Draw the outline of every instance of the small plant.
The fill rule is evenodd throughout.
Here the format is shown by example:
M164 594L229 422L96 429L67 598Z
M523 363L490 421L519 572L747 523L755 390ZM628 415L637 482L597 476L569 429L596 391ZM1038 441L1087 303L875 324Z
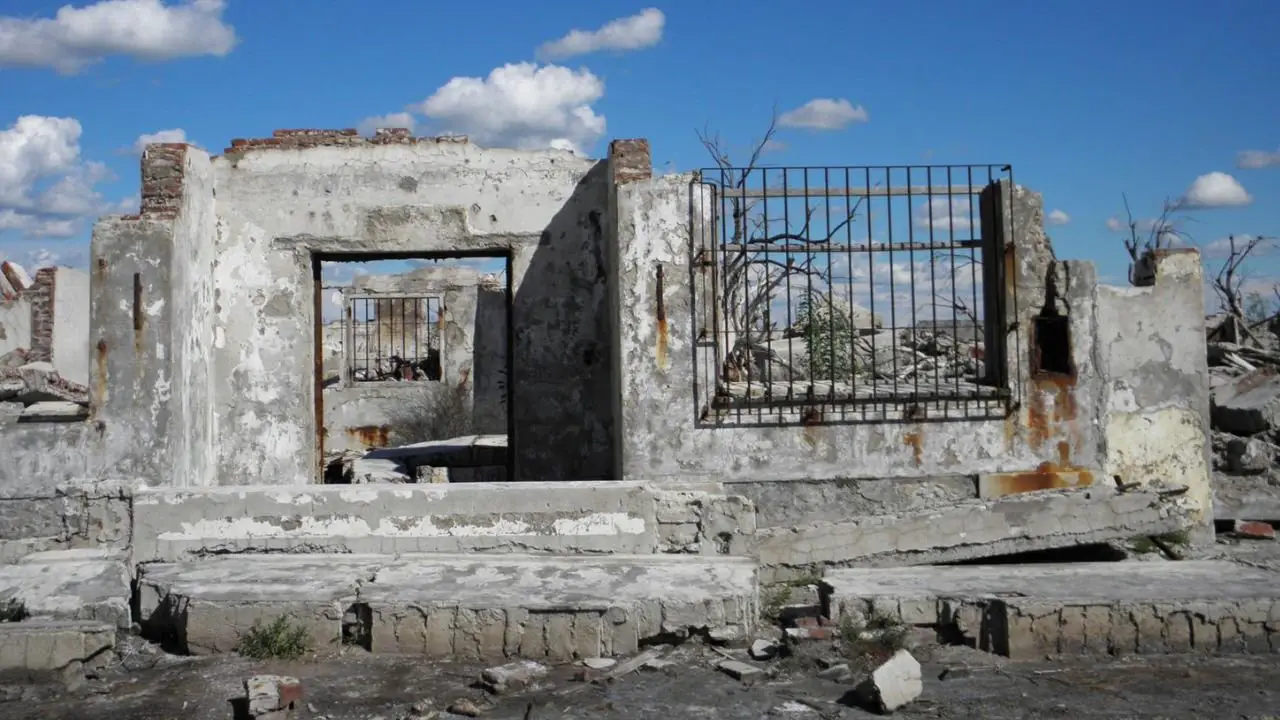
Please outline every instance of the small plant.
M793 595L792 584L783 584L774 587L767 591L761 612L763 619L770 623L780 622L783 609L790 603Z
M0 605L0 623L9 622L19 622L25 619L29 616L23 603L16 598L11 598Z
M443 387L438 383L406 390L400 397L400 403L391 410L389 420L391 428L390 442L396 446L434 440L442 440L474 434L474 427L469 384L465 383L452 388Z
M896 619L873 612L861 624L846 616L841 622L839 636L841 650L853 668L862 668L878 664L885 661L897 651L906 647L908 629Z
M311 637L306 628L299 624L295 625L288 616L280 616L264 625L259 621L254 624L241 640L236 651L243 656L258 660L273 659L283 659L290 660L299 658L311 648Z

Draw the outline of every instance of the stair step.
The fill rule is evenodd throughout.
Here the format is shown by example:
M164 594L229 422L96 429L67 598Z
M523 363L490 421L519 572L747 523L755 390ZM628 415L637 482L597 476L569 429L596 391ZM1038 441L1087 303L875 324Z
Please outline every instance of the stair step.
M746 634L756 618L757 578L755 563L744 558L656 555L565 556L502 554L422 554L404 555L262 554L218 556L178 563L143 564L139 576L141 620L150 631L169 634L194 654L232 651L255 623L268 622L284 614L309 629L316 651L338 650L344 643L358 645L377 653L412 653L440 659L495 660L514 657L557 661L630 654L646 639L704 631Z
M0 608L10 604L21 605L26 615L59 620L90 620L108 623L117 628L127 630L130 626L129 601L132 593L130 573L124 561L111 551L84 549L33 553L12 564L0 565Z
M958 631L980 648L1016 658L1079 654L1160 654L1190 652L1257 653L1280 652L1280 572L1223 561L1198 561L907 567L829 570L820 587L824 614L836 621L858 623L875 614L911 625L932 625Z

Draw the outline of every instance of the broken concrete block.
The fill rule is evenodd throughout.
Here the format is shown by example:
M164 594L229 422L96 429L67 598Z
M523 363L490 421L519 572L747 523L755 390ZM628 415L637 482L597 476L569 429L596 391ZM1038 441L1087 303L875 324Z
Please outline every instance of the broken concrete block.
M1265 539L1274 540L1276 537L1276 530L1272 525L1266 522L1256 521L1247 521L1237 520L1234 524L1233 533L1239 537L1251 539Z
M779 647L777 643L771 640L765 639L758 639L753 642L749 652L752 658L761 661L772 659L777 654Z
M20 422L70 422L82 420L88 417L88 408L80 403L65 401L42 401L30 405L24 409L19 418Z
M727 674L734 679L744 681L751 680L762 674L763 670L755 666L744 662L733 660L724 660L717 665L718 669Z
M1271 467L1274 452L1269 444L1258 438L1233 438L1226 442L1225 453L1228 470L1233 473L1250 475L1263 473Z
M518 661L487 669L482 672L481 679L484 686L491 692L498 693L522 689L547 675L550 670L545 666L535 661Z
M1236 378L1214 390L1211 396L1212 425L1216 429L1238 435L1252 435L1280 426L1280 377L1273 368L1262 368Z
M61 377L50 362L31 362L16 369L4 368L0 373L11 378L15 376L22 381L23 386L14 398L26 404L47 401L67 401L81 403L88 403L87 387Z
M614 667L617 663L617 661L611 658L587 658L582 661L583 665L594 670L605 670Z
M370 458L353 458L351 465L352 470L351 481L354 484L407 483L414 480L404 466L393 460Z
M287 717L287 713L295 709L303 695L301 682L297 678L274 675L259 675L250 677L244 681L249 716L261 720L274 720L278 717Z
M868 707L882 713L890 713L918 698L923 691L922 674L920 663L907 650L899 650L888 660L877 668L855 691Z

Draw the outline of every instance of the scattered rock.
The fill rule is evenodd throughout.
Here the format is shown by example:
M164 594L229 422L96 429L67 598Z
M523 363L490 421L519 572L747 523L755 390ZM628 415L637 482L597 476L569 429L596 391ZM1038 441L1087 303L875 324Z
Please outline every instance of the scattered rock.
M1253 475L1263 473L1271 466L1273 452L1269 444L1257 438L1232 438L1226 443L1225 452L1227 463L1227 470L1233 473Z
M749 653L752 658L759 661L763 661L771 659L776 656L779 650L778 644L772 640L762 639L757 639L752 643Z
M500 666L489 668L483 671L481 677L482 685L493 694L519 690L546 676L549 671L547 667L534 661L517 661Z
M302 684L297 678L273 675L257 675L244 680L249 716L255 720L286 720L303 697Z
M416 702L410 707L408 713L402 716L399 720L435 720L440 717L440 712L434 708L434 703L428 699L424 699Z
M1280 425L1280 377L1273 368L1264 367L1234 378L1214 389L1211 395L1211 415L1214 428L1237 435L1251 435L1269 430Z
M1274 540L1276 537L1276 531L1273 525L1266 522L1256 521L1247 521L1235 520L1233 532L1237 537L1252 539L1265 539Z
M669 670L675 666L675 661L662 658L655 658L644 663L642 667L647 670L654 671L665 671Z
M884 714L891 713L919 697L923 690L921 665L907 650L899 650L888 660L882 664L862 683L855 690L856 695L871 709Z
M731 677L737 680L744 681L750 681L763 674L763 670L747 663L735 660L724 660L717 665L717 668Z
M481 715L482 711L474 701L466 698L460 698L453 701L447 708L448 712L467 717L477 717Z
M582 664L588 668L595 670L605 670L613 667L617 664L616 660L609 658L587 658L582 661Z
M708 634L708 639L714 644L721 645L725 645L738 641L742 636L742 632L735 626L728 626L712 629Z
M818 677L825 680L842 681L850 679L852 675L848 664L844 663L831 665L817 674Z

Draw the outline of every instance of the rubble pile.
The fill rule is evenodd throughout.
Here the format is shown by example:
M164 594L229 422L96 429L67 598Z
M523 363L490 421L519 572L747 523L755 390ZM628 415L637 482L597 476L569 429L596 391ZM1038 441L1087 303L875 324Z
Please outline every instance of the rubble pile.
M1209 320L1208 358L1210 369L1211 414L1214 486L1219 498L1230 497L1241 498L1241 517L1231 519L1280 521L1273 507L1280 507L1280 337L1276 332L1280 327L1273 321L1269 327L1256 327L1251 330L1252 337L1237 343L1217 340L1214 319ZM1269 498L1269 502L1257 501Z
M64 418L78 418L87 413L88 392L86 387L61 377L51 363L39 361L31 362L27 351L20 348L0 356L0 403L12 408L19 417Z

